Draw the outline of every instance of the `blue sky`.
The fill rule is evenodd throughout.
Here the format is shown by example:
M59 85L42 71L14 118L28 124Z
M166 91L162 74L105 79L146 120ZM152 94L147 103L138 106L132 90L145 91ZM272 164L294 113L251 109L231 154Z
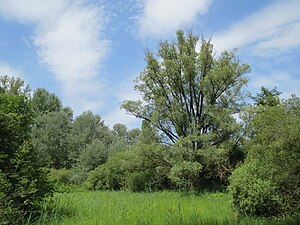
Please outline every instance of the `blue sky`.
M176 29L192 29L194 33L211 37L217 54L226 49L238 48L238 55L241 61L250 64L252 71L248 76L250 80L247 89L253 93L257 93L262 85L271 89L276 86L278 90L282 92L281 98L287 98L293 93L300 95L300 0L255 0L249 1L229 0L71 0L0 0L0 75L8 74L21 77L34 89L42 87L57 94L65 106L71 106L76 116L89 109L101 116L110 127L115 123L120 122L132 127L139 126L139 121L120 110L120 102L126 99L138 99L139 95L133 90L133 79L139 75L145 65L144 58L145 49L156 51L159 41L165 39L174 40Z

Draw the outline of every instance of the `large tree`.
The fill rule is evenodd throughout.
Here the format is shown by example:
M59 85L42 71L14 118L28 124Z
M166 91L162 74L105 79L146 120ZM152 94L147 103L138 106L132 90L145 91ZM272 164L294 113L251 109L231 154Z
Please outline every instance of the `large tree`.
M193 142L193 149L201 149L204 145L202 136L210 136L214 138L209 141L213 145L218 145L227 140L233 134L233 129L230 124L234 123L233 114L239 111L242 87L246 84L247 80L244 75L250 71L249 65L240 63L234 52L223 51L218 58L214 56L213 45L210 40L201 39L189 32L186 36L183 31L177 31L177 42L164 41L160 43L157 58L150 50L146 54L146 58L147 66L141 74L136 80L135 89L139 91L144 100L136 101L127 101L123 102L122 106L130 114L148 121L155 127L161 131L170 141L174 143L181 137L198 136L197 140Z
M72 124L70 115L61 110L56 112L47 112L49 113L39 115L35 120L35 125L32 129L32 141L35 148L39 157L40 163L49 163L51 167L58 169L60 168L69 167L70 165L68 158L70 146L69 142L69 137L71 130Z
M147 66L136 80L135 88L142 95L142 100L123 102L122 106L128 113L147 121L164 135L163 141L172 144L169 153L170 171L169 177L177 186L191 189L211 185L228 184L228 178L237 162L242 156L240 148L244 134L241 130L241 125L235 120L235 116L240 110L244 99L243 86L248 82L245 76L250 70L249 65L240 63L234 52L223 51L217 58L210 40L201 39L189 32L186 36L183 31L177 31L177 42L164 41L160 43L157 57L150 50L146 54L146 60ZM190 185L181 185L188 182Z

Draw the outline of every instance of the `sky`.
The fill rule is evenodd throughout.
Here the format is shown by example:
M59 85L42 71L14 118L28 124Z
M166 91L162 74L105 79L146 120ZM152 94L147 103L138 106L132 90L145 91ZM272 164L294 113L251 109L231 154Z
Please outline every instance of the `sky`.
M216 56L224 50L231 50L238 47L237 55L241 62L251 65L251 72L247 75L249 79L247 90L254 94L259 92L261 85L271 89L275 87L282 93L281 97L285 99L290 97L294 93L300 97L300 0L254 0L250 1L230 0L50 0L0 0L0 75L20 76L33 90L42 87L55 94L60 98L65 106L70 106L74 111L75 116L80 114L84 111L91 110L102 117L107 125L111 127L116 123L122 123L131 128L140 126L140 121L120 109L120 103L124 100L135 100L141 98L135 90L133 81L145 67L144 54L146 50L157 51L159 42L164 39L175 41L175 34L178 29L191 30L196 34L212 39L215 49Z

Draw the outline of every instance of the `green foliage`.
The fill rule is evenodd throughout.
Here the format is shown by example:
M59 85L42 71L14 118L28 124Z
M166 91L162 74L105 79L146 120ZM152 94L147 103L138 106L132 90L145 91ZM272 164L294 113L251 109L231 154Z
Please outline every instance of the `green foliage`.
M254 100L256 105L269 106L276 106L280 104L280 100L279 95L282 93L276 90L278 89L275 88L271 90L268 89L264 87L261 87L261 92L256 95L253 99Z
M150 144L146 144L139 142L131 149L130 155L132 155L129 168L128 169L126 177L126 186L129 190L138 191L149 191L165 189L171 187L171 183L168 176L170 169L170 164L168 160L166 152L168 151L166 147L157 143L153 142Z
M35 125L32 129L32 138L33 144L36 150L41 164L50 164L50 166L57 169L67 167L69 167L69 162L68 158L70 145L68 137L71 130L71 119L68 114L62 111L56 112L50 112L46 114L42 114L38 116L35 121Z
M245 163L235 170L231 178L230 190L233 195L233 202L238 211L243 214L269 216L294 213L299 212L300 190L300 184L299 180L300 174L300 135L300 112L294 109L300 106L291 108L284 105L270 107L268 106L261 112L256 115L254 119L253 124L256 134L246 146L248 154Z
M119 153L114 155L104 164L99 166L94 170L89 173L86 184L88 189L93 190L106 190L104 189L113 190L119 190L125 188L125 176L127 168L129 165L129 158L127 152L121 152Z
M136 193L121 191L116 192L112 191L87 191L83 192L78 192L59 194L55 195L53 201L45 203L45 210L41 217L33 224L40 225L51 225L55 224L68 225L77 225L81 224L98 225L162 225L299 225L299 217L277 218L277 219L253 218L247 217L243 218L237 217L230 206L230 195L219 193L208 193L200 195L187 194L183 194L179 192L168 192Z
M140 129L137 128L129 130L127 129L126 125L118 123L113 126L113 131L121 140L130 145L133 145L138 139L141 133Z
M107 147L101 141L97 140L96 140L91 143L87 145L86 146L81 152L79 156L79 161L77 166L83 170L88 172L89 171L93 170L100 165L105 163L107 159L108 155Z
M180 137L186 137L190 135L198 135L212 132L216 134L218 139L215 142L227 140L226 136L231 135L222 128L227 125L221 123L219 119L225 119L223 123L229 119L231 115L239 109L241 97L241 88L246 84L247 80L243 75L249 72L249 66L245 64L241 64L233 52L223 52L219 58L215 59L213 53L213 46L210 41L202 40L201 45L200 52L196 52L196 45L199 40L199 38L191 33L184 35L183 31L177 31L177 42L173 43L166 41L161 42L158 51L158 56L163 60L159 61L152 52L147 52L146 57L147 66L137 79L135 88L139 91L143 98L143 101L125 101L121 106L131 114L150 122L155 127L161 131L168 139L174 143ZM201 144L200 140L196 148L201 148ZM235 121L228 121L231 123Z
M182 161L179 165L179 163L172 166L170 170L170 174L169 176L174 183L179 187L183 188L187 190L191 190L196 182L195 180L197 179L198 175L202 168L201 164L197 162L186 161Z
M62 104L60 99L53 93L49 93L46 89L42 88L37 88L34 93L31 101L32 101L33 108L36 113L41 114L45 114L51 112L57 112L62 110Z
M29 88L24 86L24 82L18 78L10 78L6 76L0 78L0 131L1 135L0 142L1 149L0 150L0 224L17 224L21 223L23 219L27 217L31 214L38 208L45 197L51 193L52 187L47 178L47 170L41 167L38 162L36 153L32 146L30 136L30 131L33 121L33 111L29 99Z
M237 157L240 152L240 147L244 138L244 134L241 130L241 125L234 119L234 115L240 111L243 105L244 94L242 88L247 83L247 79L244 75L250 71L249 65L240 63L234 51L230 52L222 52L218 58L214 56L213 44L208 40L201 40L190 32L185 35L183 31L177 31L177 42L164 41L160 43L157 57L151 52L147 52L146 57L147 66L136 80L136 90L140 92L143 100L123 102L122 107L131 114L144 120L153 129L157 129L163 136L162 142L175 144L184 151L187 149L192 159L176 162L176 155L173 166L172 179L182 184L186 178L182 180L179 175L181 170L187 170L192 173L189 187L200 188L201 184L217 182L226 186L232 170L242 157ZM201 45L199 52L196 48L197 42ZM141 136L147 140L147 134L143 136L143 128ZM180 143L184 138L185 145Z
M67 169L63 168L61 169L57 169L51 168L50 171L50 179L54 187L56 193L61 193L70 192L75 190L75 185L77 184L74 180L74 179L76 172L75 170L71 169Z
M156 143L146 145L139 142L128 151L117 153L111 156L105 164L101 165L89 174L87 181L87 185L89 189L96 190L108 189L111 190L128 189L134 191L156 190L166 188L170 186L167 176L169 169L169 165L164 154L164 147Z
M74 167L78 161L79 156L86 146L96 140L100 140L104 145L108 146L112 141L112 135L108 128L104 123L104 122L99 115L94 115L91 111L87 111L80 115L74 120L70 134L68 138L70 145L69 159L72 163Z

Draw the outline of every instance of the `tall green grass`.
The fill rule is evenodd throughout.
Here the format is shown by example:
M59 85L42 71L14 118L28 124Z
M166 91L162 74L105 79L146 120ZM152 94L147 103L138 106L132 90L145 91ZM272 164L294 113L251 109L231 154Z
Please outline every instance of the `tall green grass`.
M55 224L60 225L203 225L229 225L240 224L244 225L287 224L298 224L291 221L259 219L249 218L238 218L232 210L229 196L225 194L203 194L199 196L193 195L186 195L176 192L135 193L127 192L118 192L101 191L97 192L79 192L60 194L56 194L51 202L45 203L44 209L42 214L37 221L26 224L45 225Z

